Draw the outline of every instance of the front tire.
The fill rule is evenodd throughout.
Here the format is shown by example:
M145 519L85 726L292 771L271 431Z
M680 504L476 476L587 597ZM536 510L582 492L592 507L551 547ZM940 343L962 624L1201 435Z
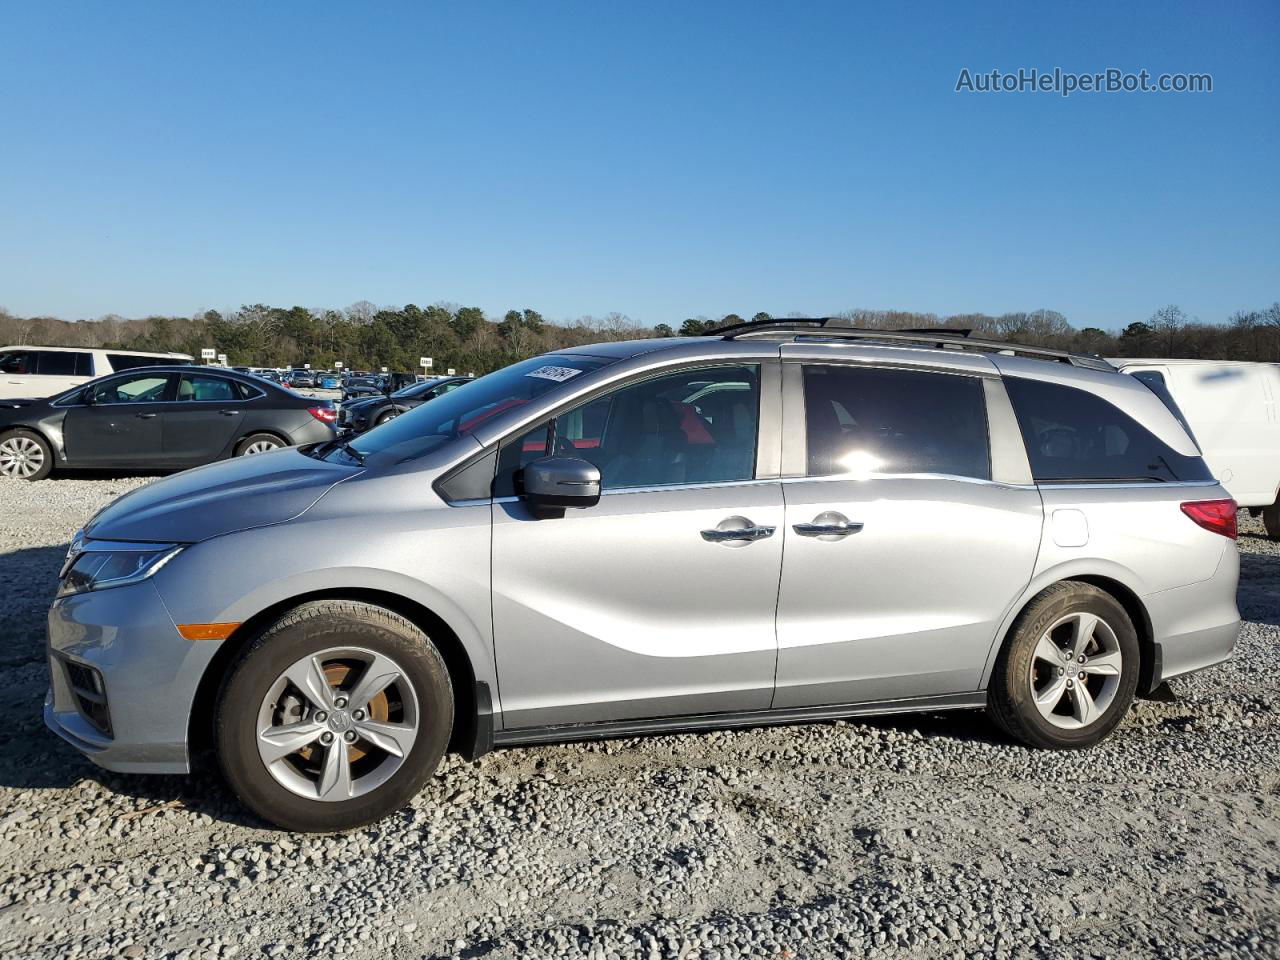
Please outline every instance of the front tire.
M399 411L392 409L380 414L376 421L375 426L380 426L394 419L399 415Z
M225 683L215 716L217 753L224 775L240 799L262 818L288 830L308 832L342 831L374 822L403 807L422 788L438 766L450 739L453 721L453 694L447 669L437 649L415 625L389 610L362 603L335 600L304 603L265 629L243 653Z
M1093 745L1109 735L1120 722L1135 696L1140 666L1140 651L1136 631L1125 609L1112 595L1093 585L1069 581L1051 585L1029 603L1016 620L997 661L988 693L988 710L999 725L1012 737L1035 748L1078 749Z
M53 452L49 443L38 433L25 429L16 429L0 435L0 477L36 481L49 477L53 468Z

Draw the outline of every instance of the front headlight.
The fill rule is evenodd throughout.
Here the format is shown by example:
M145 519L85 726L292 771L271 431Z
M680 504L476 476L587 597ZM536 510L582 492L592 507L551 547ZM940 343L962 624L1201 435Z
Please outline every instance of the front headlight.
M60 597L135 583L150 577L184 548L180 545L168 544L101 544L89 543L65 566L56 596Z

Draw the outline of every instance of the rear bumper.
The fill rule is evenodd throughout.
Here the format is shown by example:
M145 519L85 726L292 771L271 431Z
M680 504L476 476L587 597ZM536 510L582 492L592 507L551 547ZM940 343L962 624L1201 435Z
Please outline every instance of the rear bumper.
M129 773L185 773L189 769L187 739L191 708L199 681L219 643L185 640L178 632L152 582L143 583L55 600L48 614L48 643L50 689L43 709L46 726L106 770ZM94 669L101 676L109 719L106 729L92 722L80 705L71 678L77 665Z
M1225 548L1217 570L1208 580L1148 595L1143 599L1151 620L1157 656L1151 684L1153 688L1166 680L1215 665L1229 658L1238 639L1241 623L1237 602L1239 554L1233 542Z

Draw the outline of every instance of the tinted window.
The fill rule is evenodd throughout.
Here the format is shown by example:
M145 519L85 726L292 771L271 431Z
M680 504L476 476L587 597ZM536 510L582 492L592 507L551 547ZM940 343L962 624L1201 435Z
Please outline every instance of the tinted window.
M63 351L39 351L37 365L37 372L43 375L66 376L91 376L91 355L86 353Z
M129 377L116 378L99 383L91 388L92 402L101 405L123 403L157 402L164 400L169 378L164 374L149 374Z
M0 373L15 375L33 374L35 370L35 356L33 352L24 350L12 350L0 352Z
M1188 434L1194 437L1193 431L1169 390L1163 374L1157 371L1134 371L1132 376L1144 384L1159 398L1186 430Z
M241 396L236 384L229 380L219 377L197 374L183 374L180 381L177 396L178 401L190 401L211 402L240 400Z
M1212 478L1202 459L1178 454L1117 407L1089 391L1023 378L1009 377L1005 381L1020 427L1035 480L1043 482L1063 481L1154 480L1204 481Z
M107 353L107 357L114 371L120 371L142 367L178 363L185 363L181 360L159 357L137 356L115 353Z
M808 475L939 474L990 479L990 467L984 390L979 378L957 375L838 366L808 365L804 371L808 465Z
M684 371L633 384L568 411L554 420L549 437L543 426L504 446L498 495L506 495L511 474L534 459L548 454L585 459L600 468L603 489L737 481L752 479L754 472L759 396L757 365L744 365Z

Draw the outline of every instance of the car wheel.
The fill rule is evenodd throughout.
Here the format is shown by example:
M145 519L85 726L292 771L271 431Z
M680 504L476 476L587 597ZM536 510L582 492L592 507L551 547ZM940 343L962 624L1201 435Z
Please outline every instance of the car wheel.
M1097 587L1079 582L1063 582L1045 589L1019 614L997 661L988 693L988 709L1000 726L1011 736L1033 747L1075 749L1091 746L1107 736L1120 722L1134 698L1140 667L1140 653L1136 631L1125 609L1114 597Z
M376 420L375 426L379 426L395 418L399 415L399 411L393 409L382 412Z
M241 800L260 817L286 829L310 832L346 830L376 821L403 807L420 790L438 766L449 741L453 720L452 688L445 664L431 641L409 621L385 609L351 601L317 601L303 604L272 624L252 642L233 669L220 696L216 719L217 753L226 778Z
M242 456L254 455L268 452L285 447L286 443L279 437L268 433L257 433L244 438L236 447L235 456Z
M1280 500L1262 509L1262 518L1265 530L1268 536L1273 539L1280 539Z
M50 475L53 468L53 454L51 446L41 435L30 430L18 429L0 435L0 477L33 481L43 479Z

